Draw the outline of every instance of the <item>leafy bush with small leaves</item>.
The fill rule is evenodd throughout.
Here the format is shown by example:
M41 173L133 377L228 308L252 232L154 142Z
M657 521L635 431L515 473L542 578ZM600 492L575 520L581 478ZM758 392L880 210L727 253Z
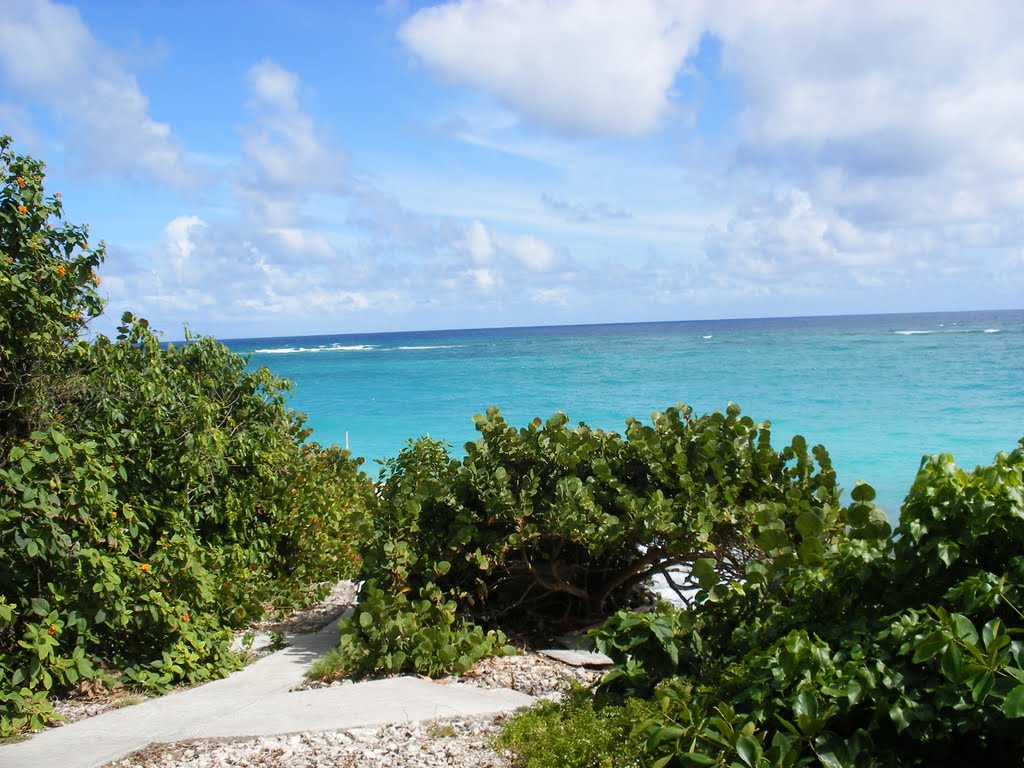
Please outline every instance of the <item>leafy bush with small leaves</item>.
M13 152L11 137L0 135L0 308L0 431L0 444L7 445L47 423L51 412L58 410L81 388L79 382L66 376L68 370L67 347L84 345L78 337L85 324L103 310L95 287L100 283L95 271L104 258L104 246L90 247L87 228L73 225L62 220L62 202L59 194L46 196L43 185L44 163Z
M246 360L210 338L189 338L184 346L164 345L145 321L126 312L116 340L99 335L90 344L78 336L87 320L101 310L95 273L104 252L87 246L87 230L62 223L59 196L44 196L42 164L14 153L7 137L0 138L0 298L6 310L0 315L0 736L43 725L51 710L46 697L90 679L118 677L157 690L180 681L196 682L223 675L241 662L229 649L233 630L260 615L268 604L294 604L315 596L316 585L357 574L359 561L354 542L365 535L369 509L376 503L374 487L347 452L308 443L302 417L285 408L288 386L265 369L247 371Z
M649 758L643 740L632 737L635 724L644 721L653 714L652 704L638 699L631 699L620 705L596 701L588 689L575 685L564 697L562 703L542 702L529 710L515 715L507 721L496 742L497 748L514 754L517 764L529 768L639 768L648 764Z

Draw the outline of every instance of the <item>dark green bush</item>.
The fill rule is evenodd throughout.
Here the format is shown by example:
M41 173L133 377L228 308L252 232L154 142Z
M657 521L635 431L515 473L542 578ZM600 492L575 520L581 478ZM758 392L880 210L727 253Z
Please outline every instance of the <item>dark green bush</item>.
M437 441L418 440L385 469L382 496L384 510L364 554L367 576L383 580L388 591L415 593L433 583L459 604L460 612L486 624L531 631L600 619L616 608L632 603L653 574L665 574L682 588L742 577L748 564L770 552L779 560L820 557L821 539L839 525L836 480L824 448L816 447L812 458L802 437L778 452L771 446L769 424L757 424L732 404L726 412L696 417L686 405L654 414L651 427L630 418L625 435L569 425L564 413L516 431L493 408L476 420L482 438L467 445L463 461L453 462Z
M606 678L606 689L627 694L644 693L653 705L652 713L633 730L634 748L647 751L653 765L864 766L1015 764L1024 749L1024 657L1021 588L1024 572L1024 440L1021 448L969 473L956 468L950 456L927 457L904 504L896 534L865 536L864 524L874 518L867 486L855 488L855 503L840 512L846 531L823 545L820 559L771 565L772 579L759 578L763 562L747 567L753 576L676 616L665 610L644 616L618 613L595 634L600 647L618 659L618 669ZM610 705L609 717L619 716L620 705ZM570 709L556 717L574 717Z
M0 494L0 736L43 724L49 712L47 693L70 689L84 679L112 675L158 689L179 681L200 681L225 674L240 662L229 650L232 630L259 616L270 604L295 604L309 598L320 584L356 574L359 563L355 545L367 524L367 508L376 502L373 486L346 452L309 443L302 419L284 406L289 386L264 370L246 371L246 360L210 338L190 338L184 346L162 345L145 321L126 314L116 341L99 335L91 344L78 337L85 321L100 309L93 270L102 259L102 249L88 249L85 229L62 224L59 198L42 196L42 164L14 154L6 137L0 141L3 164L0 203L0 300Z

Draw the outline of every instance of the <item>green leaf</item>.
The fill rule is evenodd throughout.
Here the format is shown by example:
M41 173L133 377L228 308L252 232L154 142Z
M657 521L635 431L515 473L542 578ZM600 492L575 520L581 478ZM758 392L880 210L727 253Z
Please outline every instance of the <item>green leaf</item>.
M992 619L983 626L982 633L982 640L986 650L991 650L993 646L993 642L1001 637L1002 626L999 619Z
M952 618L956 628L957 637L972 645L978 644L978 634L973 624L967 617L960 614L952 614Z
M913 663L920 663L932 658L940 652L944 650L949 642L945 634L939 631L935 631L923 639L915 648L913 659Z
M806 510L798 516L795 522L795 526L798 532L804 537L811 537L816 536L822 532L823 528L823 523L820 517L813 510Z
M735 747L738 754L745 764L753 768L757 762L761 757L762 750L760 744L752 737L742 733L737 739Z
M30 602L32 613L40 617L46 617L50 612L50 604L45 598L33 597Z
M702 766L716 765L718 760L701 753L686 752L688 753L679 753L677 756L680 762L691 765ZM668 765L674 755L670 755L666 758L663 758L654 764L654 768L661 768Z
M1001 708L1004 714L1010 718L1017 718L1024 717L1024 685L1018 685L1011 690L1006 696Z
M980 703L986 698L993 688L995 681L995 677L991 671L987 670L978 677L973 684L971 689L972 699L975 703Z
M693 574L697 579L702 589L710 590L720 582L720 578L716 571L717 564L717 560L713 558L699 558L693 562L692 570Z
M798 546L797 551L798 557L802 565L809 567L819 567L825 564L824 549L821 540L814 538L804 539Z
M857 502L870 502L876 497L876 493L872 486L865 482L861 481L857 481L850 493L852 499Z
M818 716L818 706L817 701L814 695L811 691L804 689L799 692L796 697L793 704L794 712L798 719L804 717L810 720L816 720Z
M961 681L963 677L963 664L962 655L959 647L954 644L950 644L943 653L940 663L940 668L943 674L951 681L957 683Z

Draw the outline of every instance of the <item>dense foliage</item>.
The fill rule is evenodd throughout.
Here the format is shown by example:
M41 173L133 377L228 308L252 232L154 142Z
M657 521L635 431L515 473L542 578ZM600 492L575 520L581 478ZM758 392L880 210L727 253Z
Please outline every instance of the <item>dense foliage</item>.
M346 452L307 443L301 417L285 408L288 386L265 370L247 371L246 360L209 338L190 338L184 346L162 345L144 320L125 314L118 338L81 339L83 324L103 308L95 290L103 248L89 248L86 229L64 224L59 196L44 196L42 164L14 153L7 138L0 139L0 555L0 735L43 724L50 710L46 697L90 679L114 677L152 688L219 676L240 662L229 650L233 630L260 615L268 605L302 602L319 583L355 574L359 562L353 543L365 524L365 507L374 501L373 487Z
M364 598L353 618L344 623L336 675L405 671L436 672L436 662L400 646L378 629L392 617L429 604L444 608L444 625L464 634L479 626L532 637L592 623L646 598L645 584L654 574L666 578L684 597L700 584L717 591L716 579L736 580L768 552L780 561L819 562L824 539L844 523L838 518L838 491L827 453L819 445L811 451L799 436L780 451L771 446L769 423L756 423L731 403L726 412L697 416L685 405L654 414L650 427L630 418L624 435L570 425L564 413L517 430L507 424L495 407L476 419L481 438L467 445L464 459L453 461L443 444L426 438L415 442L384 468L380 510L363 548ZM454 670L501 646L502 637L490 642L462 640L444 653Z
M770 557L748 566L748 576L682 612L666 607L648 614L617 613L595 635L599 647L618 660L618 669L606 678L606 690L635 698L599 709L603 723L621 723L615 734L649 765L796 766L1015 765L1024 749L1024 651L1020 640L1024 625L1024 440L1019 449L969 473L957 468L949 455L926 457L901 511L900 524L892 536L857 523L871 517L869 488L860 485L853 504L840 514L845 527L825 543L819 562L792 561L781 566ZM551 721L543 729L585 728L592 716L575 706L529 716ZM558 765L547 744L525 740L514 745L525 763L531 767ZM649 714L630 723L622 715L640 706Z

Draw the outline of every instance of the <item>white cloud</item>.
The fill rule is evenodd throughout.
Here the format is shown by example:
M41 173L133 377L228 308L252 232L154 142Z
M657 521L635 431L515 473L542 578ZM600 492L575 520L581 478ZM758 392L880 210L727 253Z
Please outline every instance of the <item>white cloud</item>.
M530 235L520 235L515 240L511 249L516 258L528 269L535 272L545 272L552 268L555 258L554 251L550 245Z
M494 246L486 227L478 220L474 220L470 225L465 238L465 247L475 264L488 264L494 256Z
M174 219L166 225L164 232L165 236L165 243L164 247L168 262L174 274L179 281L186 279L194 267L192 257L196 249L196 240L207 226L198 216L181 216Z
M496 286L498 281L493 272L488 269L471 269L464 272L467 277L471 278L476 288L482 291L487 292L491 291Z
M6 4L0 18L0 76L24 98L52 109L65 122L68 166L86 175L122 175L139 180L153 181L180 189L190 189L200 181L197 172L187 163L180 143L168 125L149 116L149 103L134 77L125 70L113 53L92 36L76 9L42 0Z
M328 238L323 232L311 231L296 227L269 227L264 231L267 235L275 240L288 252L298 257L308 257L312 256L329 258L336 253Z
M700 39L700 26L686 15L696 16L696 6L683 12L657 0L637 0L627 3L611 0L463 0L421 9L403 24L398 36L433 72L446 81L478 87L535 122L571 135L640 136L654 132L670 109L672 85L685 60Z
M330 137L316 126L312 117L301 108L298 98L300 84L298 76L265 58L250 69L247 80L253 98L250 103L255 123L246 129L243 151L258 171L256 179L252 180L252 187L272 190L276 198L283 188L296 193L309 194L314 192L337 193L344 192L349 183L348 154L332 147Z
M1013 156L1015 169L1021 170L1019 125L1024 114L1024 51L1018 43L1020 29L1024 23L1024 6L1010 2L949 2L938 4L909 0L852 4L816 0L799 4L753 3L715 5L710 27L723 41L724 69L742 82L746 104L743 127L749 141L774 145L793 141L848 150L870 170L874 161L897 170L937 160L951 150L981 149L990 138L1007 144L995 152L1004 158Z
M545 288L541 289L537 289L531 292L531 296L532 300L538 303L547 304L558 306L566 306L568 303L568 290L565 288Z
M300 81L297 75L284 69L270 59L263 59L250 69L247 78L249 86L256 102L266 104L278 110L285 112L294 112L299 109L298 90Z
M709 25L723 42L723 68L743 86L744 106L740 124L743 161L762 171L784 174L815 197L816 203L848 211L866 227L885 228L885 220L929 228L964 223L966 240L976 239L978 219L1001 218L1019 207L1024 169L1024 52L1017 33L1024 25L1024 5L1010 2L873 2L853 4L817 0L800 4L754 3L716 5Z
M803 286L816 293L826 286L839 286L868 270L885 270L894 274L899 272L899 261L892 256L911 244L895 242L890 232L866 232L831 208L819 206L806 191L794 188L741 210L725 228L711 228L706 244L706 252L717 277L735 286L747 282L759 285L785 284L789 288Z

